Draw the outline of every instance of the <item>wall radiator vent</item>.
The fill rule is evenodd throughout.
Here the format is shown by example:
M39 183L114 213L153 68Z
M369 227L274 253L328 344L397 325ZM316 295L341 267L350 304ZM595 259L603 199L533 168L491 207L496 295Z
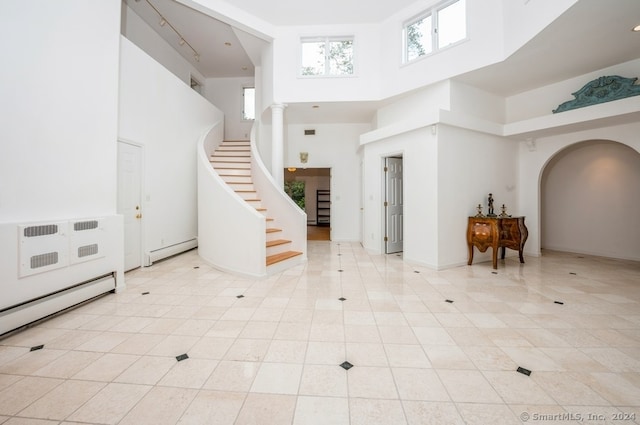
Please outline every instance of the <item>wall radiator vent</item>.
M70 262L73 264L91 260L103 257L101 246L105 243L105 235L103 218L96 218L74 221L70 221Z
M78 263L104 257L101 247L105 243L106 233L104 227L103 218L92 218L39 224L29 224L19 225L20 263L19 277L23 277L55 269L69 266Z
M81 231L88 230L97 229L99 224L98 220L88 220L90 221L85 221L75 222L74 225L74 231Z
M23 230L24 237L37 237L41 236L52 235L58 233L58 225L52 224L47 225L41 225L25 227Z
M24 277L67 266L68 264L69 250L68 237L67 233L68 225L68 221L60 221L38 224L26 224L18 226L19 244L19 277Z
M92 244L90 245L89 245L78 247L78 251L77 254L78 258L86 257L88 256L92 256L98 254L98 244Z
M53 265L58 263L58 252L50 252L42 254L33 256L30 259L30 268L35 269L48 266Z

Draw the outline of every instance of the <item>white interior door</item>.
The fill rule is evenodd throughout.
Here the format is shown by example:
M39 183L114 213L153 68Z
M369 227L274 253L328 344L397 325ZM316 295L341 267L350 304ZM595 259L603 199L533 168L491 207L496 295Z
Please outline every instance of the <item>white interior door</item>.
M402 173L403 161L401 157L389 157L385 159L385 214L386 218L385 251L387 254L400 252L403 251L403 180Z
M118 213L124 216L124 261L125 271L140 267L142 263L142 180L141 176L142 170L142 148L125 142L118 142Z

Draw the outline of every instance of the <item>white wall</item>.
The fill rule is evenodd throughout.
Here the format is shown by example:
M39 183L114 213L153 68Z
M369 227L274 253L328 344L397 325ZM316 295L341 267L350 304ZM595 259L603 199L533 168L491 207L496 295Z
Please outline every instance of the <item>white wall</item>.
M331 199L332 229L331 236L333 241L359 241L361 225L360 217L361 191L361 182L359 144L359 136L371 128L368 124L327 124L317 125L292 124L287 126L286 131L287 142L285 148L284 167L331 168ZM308 162L304 164L300 163L299 152L308 152ZM304 130L314 128L317 133L313 136L304 136Z
M205 97L218 108L224 112L225 118L225 140L248 140L253 122L242 120L243 102L243 87L254 87L254 78L211 78L206 80L206 84Z
M121 46L120 93L120 116L119 138L142 146L144 167L143 182L143 214L144 252L152 251L189 240L197 236L197 196L196 145L199 139L212 124L222 117L222 113L201 96L124 37Z
M172 47L155 31L130 8L122 1L122 35L135 44L190 87L191 77L195 78L200 84L205 85L205 79L199 71Z
M589 82L599 77L607 75L619 75L623 77L639 77L640 59L631 61L582 75L560 82L546 86L540 87L530 91L524 92L506 99L507 113L507 122L519 121L537 117L542 117L552 115L552 110L556 109L561 103L575 99L572 94L580 89ZM585 113L585 111L580 109L561 113L556 115L575 113ZM606 106L611 107L615 105L610 102Z
M285 27L279 28L277 37L273 44L274 72L274 101L279 102L303 102L376 100L380 98L380 83L381 77L379 72L381 60L380 39L379 27L375 25L327 25L323 26ZM354 36L354 76L334 77L303 77L299 75L301 67L301 38L315 36Z
M480 2L467 0L467 39L454 46L423 57L407 64L402 64L402 27L405 22L438 2L436 1L419 1L391 16L380 25L381 38L382 60L380 64L382 78L380 82L382 98L389 97L437 82L504 59L503 52L504 25L502 15L502 0L489 0Z
M0 48L4 57L0 70L0 224L0 309L32 300L108 273L116 272L117 286L123 287L122 219L116 215L117 187L118 64L119 60L120 3L109 0L64 0L49 2L34 0L8 0L0 2ZM17 224L62 222L90 217L103 219L99 241L102 258L78 263L64 260L70 233L62 226L61 233L66 244L51 246L51 239L41 245L60 253L60 267L31 275L19 277L19 263L28 261L28 256L21 253ZM33 311L34 316L26 321L35 320L51 312L43 313L42 303L18 312ZM62 309L79 301L69 294L56 299ZM3 326L9 326L8 319L4 319Z
M573 5L580 0L556 0L552 2L523 0L524 1L502 0L503 14L503 22L505 33L504 41L505 57L510 55L545 28L549 24Z
M553 157L545 168L541 184L541 248L598 255L609 257L640 260L640 153L627 146L615 142L598 140L579 143L568 147Z
M0 221L25 221L116 214L116 157L120 4L105 0L88 3L82 0L63 0L56 2L45 2L34 0L9 0L0 2L0 46L3 53L3 64L0 68L0 135Z
M368 250L375 253L384 253L384 248L384 178L383 166L385 157L402 155L403 159L404 227L404 260L436 268L438 264L438 150L437 137L428 126L420 129L404 133L376 142L363 145L364 154L363 163L364 170L363 195L364 205L363 246Z
M441 268L465 264L468 258L467 254L466 233L468 217L477 214L477 204L483 205L483 212L487 215L487 200L489 192L493 194L495 214L500 214L500 206L504 204L507 208L507 213L514 216L524 215L517 203L518 176L517 171L518 145L512 141L499 137L444 125L438 125L438 225L439 241L438 248L439 256L437 265ZM476 248L474 255L474 262L486 261L490 260L491 248L484 254L479 254ZM518 255L513 251L507 250L507 255Z

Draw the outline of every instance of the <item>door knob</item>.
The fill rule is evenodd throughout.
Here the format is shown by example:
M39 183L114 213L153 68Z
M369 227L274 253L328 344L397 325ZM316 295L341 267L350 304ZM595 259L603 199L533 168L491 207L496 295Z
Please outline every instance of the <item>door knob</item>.
M138 213L140 214L136 214L136 218L139 219L142 217L142 214Z

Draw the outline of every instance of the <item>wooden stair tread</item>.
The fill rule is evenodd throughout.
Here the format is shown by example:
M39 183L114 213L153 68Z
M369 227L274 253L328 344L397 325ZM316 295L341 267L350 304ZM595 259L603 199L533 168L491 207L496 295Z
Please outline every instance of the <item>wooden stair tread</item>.
M300 255L302 255L302 252L294 251L287 251L276 254L267 256L266 259L266 265L268 266L285 260Z
M283 229L275 228L267 228L266 231L266 233L272 233L281 232L282 230Z
M266 247L271 247L286 244L291 242L290 240L282 239L275 239L277 240L267 241L266 243Z

